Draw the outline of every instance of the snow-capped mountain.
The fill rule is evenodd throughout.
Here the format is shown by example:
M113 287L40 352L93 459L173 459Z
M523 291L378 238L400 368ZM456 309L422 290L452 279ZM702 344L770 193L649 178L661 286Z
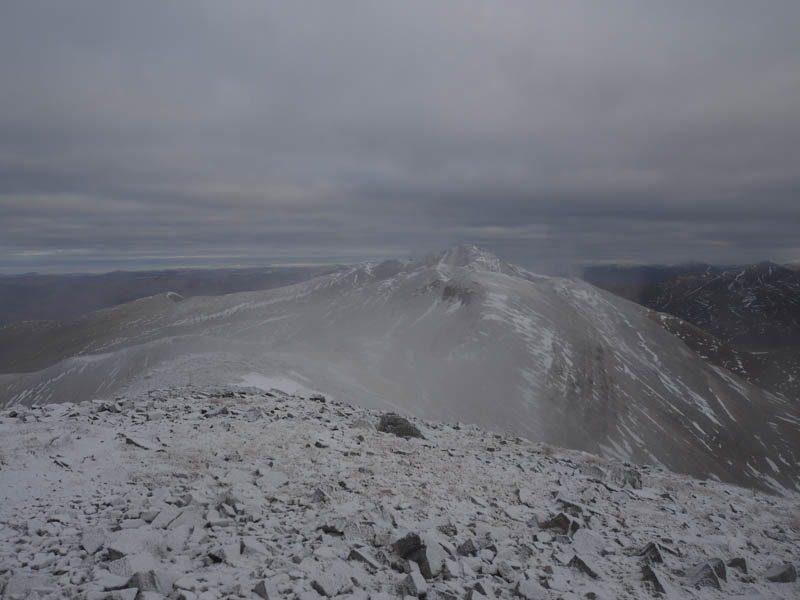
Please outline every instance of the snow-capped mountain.
M184 300L161 294L67 322L21 325L0 330L0 346L7 349L1 368L8 375L0 376L0 396L6 405L74 401L173 385L237 384L269 388L277 378L299 389L320 389L336 398L375 408L389 408L437 420L471 422L542 441L618 459L662 465L675 471L769 489L800 488L800 408L740 379L725 369L711 366L649 316L647 310L582 282L534 275L471 246L460 246L422 261L364 264L282 289Z

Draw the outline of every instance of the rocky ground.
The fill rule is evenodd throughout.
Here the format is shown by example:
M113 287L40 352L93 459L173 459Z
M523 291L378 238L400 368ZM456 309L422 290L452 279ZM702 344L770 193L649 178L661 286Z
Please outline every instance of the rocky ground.
M380 414L313 396L305 398L273 392L174 389L154 392L145 397L7 410L0 413L0 587L4 598L111 598L126 599L295 598L346 597L381 599L398 597L570 599L587 598L799 598L795 567L800 549L800 497L771 497L734 486L692 480L660 470L606 462L586 454L563 451L470 426L417 422L421 438L413 428L396 419L385 419L379 432Z

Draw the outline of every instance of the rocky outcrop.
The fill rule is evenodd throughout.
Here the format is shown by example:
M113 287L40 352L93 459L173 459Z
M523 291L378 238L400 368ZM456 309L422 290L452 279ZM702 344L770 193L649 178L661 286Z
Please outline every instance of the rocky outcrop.
M426 441L403 440L362 425L380 421L380 415L330 400L226 390L169 389L121 401L47 406L0 414L0 495L0 594L7 599L52 598L146 600L206 600L223 597L311 600L328 597L389 600L401 595L436 600L695 597L746 596L792 599L800 596L794 563L799 549L795 498L772 497L712 482L696 482L656 469L631 467L467 426L425 422Z

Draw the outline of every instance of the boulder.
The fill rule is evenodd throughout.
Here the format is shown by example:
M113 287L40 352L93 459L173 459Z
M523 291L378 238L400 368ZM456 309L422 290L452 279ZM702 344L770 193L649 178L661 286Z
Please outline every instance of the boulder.
M433 532L426 532L421 535L410 533L396 541L393 545L394 551L403 558L416 563L425 579L432 579L442 572L447 555Z
M598 579L599 576L595 568L591 566L583 559L576 554L571 558L567 564L568 567L573 568L587 575L593 579Z
M688 573L688 577L692 586L698 588L708 586L720 590L721 588L720 578L713 567L708 561L697 566Z
M573 535L580 527L579 523L564 513L563 512L557 514L540 524L540 529L548 529L555 530L564 535Z
M320 571L313 576L311 585L313 589L323 596L331 597L352 592L353 588L352 580L349 576L349 569L345 562L340 561L336 561L325 565L324 571Z
M377 429L380 432L392 434L399 437L410 438L419 438L424 439L424 437L418 428L405 418L393 413L386 413L380 418Z
M145 552L128 555L116 560L106 563L105 567L112 574L123 577L130 577L135 573L150 570L155 568L156 562L152 555Z
M649 587L655 592L659 594L665 594L666 590L661 574L648 564L642 567L642 578L646 585Z
M92 528L88 528L82 533L81 546L90 555L95 553L105 545L107 539L107 535L105 529L94 527Z
M238 541L237 542L221 546L212 551L208 554L212 561L219 563L225 563L232 566L236 566L240 562L241 554L241 545Z
M729 560L727 564L728 567L737 569L744 574L748 574L748 569L746 559L741 557L737 557Z
M174 573L163 571L149 570L134 573L128 581L127 586L129 588L135 587L141 592L155 592L165 596L172 591L173 584L178 578Z
M377 572L380 568L378 561L371 556L364 548L352 548L348 556L348 559L360 562L368 572L373 574Z
M406 577L401 582L398 587L398 593L405 596L406 595L416 597L426 594L427 590L427 583L418 566L414 563L410 563L410 571Z
M275 600L281 597L275 587L265 580L260 580L255 586L252 591L258 596L264 600Z
M664 562L661 550L660 545L654 542L649 542L638 554L646 563L662 563Z
M524 579L519 581L515 590L517 595L525 600L549 600L550 596L548 590L541 586L538 581L531 579Z
M46 594L53 593L58 587L52 576L39 575L21 573L12 575L6 584L3 597L14 600L32 597L38 598L38 594Z
M478 547L472 538L468 539L457 547L457 553L462 556L475 556L479 549Z
M173 506L168 506L160 511L158 515L151 521L151 525L154 529L161 528L166 528L182 514L182 510Z
M797 575L796 568L791 563L787 563L783 564L777 565L768 570L765 574L765 578L769 581L779 583L790 583L797 580Z

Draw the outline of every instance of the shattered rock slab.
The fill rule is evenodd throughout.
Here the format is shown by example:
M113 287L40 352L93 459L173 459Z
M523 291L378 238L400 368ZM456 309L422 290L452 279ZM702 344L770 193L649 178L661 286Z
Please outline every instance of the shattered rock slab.
M795 566L800 550L795 520L798 496L775 497L710 481L699 482L654 468L635 467L554 448L544 454L536 443L466 425L424 422L425 442L379 434L372 425L385 415L328 399L324 402L280 393L170 388L108 404L110 409L97 410L97 404L27 408L25 420L0 418L0 496L0 589L5 598L47 599L208 600L212 598L315 599L328 597L387 600L403 595L431 600L543 600L755 597L797 600L800 595ZM133 440L157 440L151 451L125 444L121 433ZM608 474L629 472L614 484ZM49 445L57 431L58 455ZM632 468L647 487L638 488Z

